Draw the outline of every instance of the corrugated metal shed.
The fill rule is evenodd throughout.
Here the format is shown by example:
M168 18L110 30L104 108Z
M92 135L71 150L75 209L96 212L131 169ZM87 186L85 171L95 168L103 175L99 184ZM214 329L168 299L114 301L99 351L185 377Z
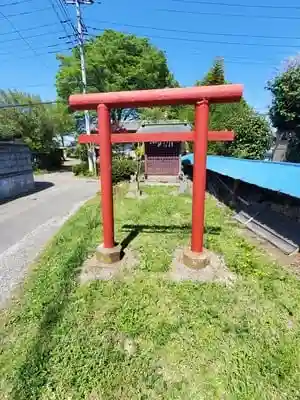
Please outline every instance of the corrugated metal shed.
M248 183L256 185L260 187L279 192L298 198L300 198L300 164L281 162L274 162L254 160L240 159L230 157L216 156L208 156L207 161L207 169L226 176ZM193 153L183 156L181 160L193 164Z

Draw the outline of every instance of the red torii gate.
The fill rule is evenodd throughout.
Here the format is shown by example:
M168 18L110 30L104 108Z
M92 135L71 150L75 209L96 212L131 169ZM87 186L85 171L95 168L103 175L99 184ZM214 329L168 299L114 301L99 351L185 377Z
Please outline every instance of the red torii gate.
M206 165L207 141L231 141L235 138L233 132L225 131L216 132L208 131L209 111L209 104L215 103L238 102L241 98L244 86L237 84L232 85L200 86L201 87L162 89L101 93L70 95L69 102L72 109L79 110L84 110L88 109L97 110L98 116L98 135L80 135L79 143L96 143L100 145L100 166L103 233L103 244L97 248L98 259L109 264L120 260L121 249L116 246L114 238L113 196L112 179L112 152L111 147L112 143L152 142L173 141L194 141L193 190L192 215L192 231L190 257L203 255L204 210L206 183ZM193 132L170 132L142 134L111 133L110 108L125 108L148 107L166 105L179 105L182 104L195 104L195 128Z

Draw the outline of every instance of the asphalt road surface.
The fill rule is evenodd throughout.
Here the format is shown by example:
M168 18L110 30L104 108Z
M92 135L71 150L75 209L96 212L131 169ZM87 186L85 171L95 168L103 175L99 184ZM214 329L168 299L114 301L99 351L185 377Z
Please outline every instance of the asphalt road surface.
M99 184L97 180L89 179L75 178L71 172L62 172L60 173L47 174L36 177L36 192L32 194L10 201L0 205L0 306L4 304L11 296L13 290L25 277L28 265L33 261L47 242L58 230L63 224L84 202L95 195L99 189Z

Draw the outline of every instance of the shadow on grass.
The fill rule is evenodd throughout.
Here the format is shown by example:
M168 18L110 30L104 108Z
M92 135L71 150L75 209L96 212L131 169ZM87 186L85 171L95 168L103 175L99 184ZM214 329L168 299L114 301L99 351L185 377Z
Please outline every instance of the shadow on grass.
M185 233L190 234L192 228L191 224L171 225L135 225L127 224L122 226L122 231L129 231L129 233L123 240L120 244L123 252L127 248L132 241L141 233L163 233L168 234L181 233ZM220 234L221 230L221 227L209 226L205 228L205 233L216 235Z
M59 324L63 317L65 309L74 290L74 280L78 272L77 263L75 259L79 256L75 254L72 258L66 262L63 268L59 273L59 278L53 286L55 289L42 310L41 320L37 329L37 333L32 340L32 344L28 346L26 357L22 364L19 367L14 378L14 384L11 395L11 399L17 400L40 399L42 388L47 384L49 372L48 371L48 364L51 357L51 353L56 345L56 340L53 334L55 327ZM48 289L51 290L51 282Z

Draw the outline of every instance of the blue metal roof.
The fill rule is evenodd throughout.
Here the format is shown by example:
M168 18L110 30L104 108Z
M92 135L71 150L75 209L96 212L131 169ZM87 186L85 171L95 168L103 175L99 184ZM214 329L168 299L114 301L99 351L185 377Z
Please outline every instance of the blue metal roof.
M231 157L215 156L207 156L207 169L229 177L243 181L264 188L289 195L295 197L300 198L300 164L281 162L275 162L254 160L240 159ZM182 160L193 164L193 153L183 156L182 155Z

